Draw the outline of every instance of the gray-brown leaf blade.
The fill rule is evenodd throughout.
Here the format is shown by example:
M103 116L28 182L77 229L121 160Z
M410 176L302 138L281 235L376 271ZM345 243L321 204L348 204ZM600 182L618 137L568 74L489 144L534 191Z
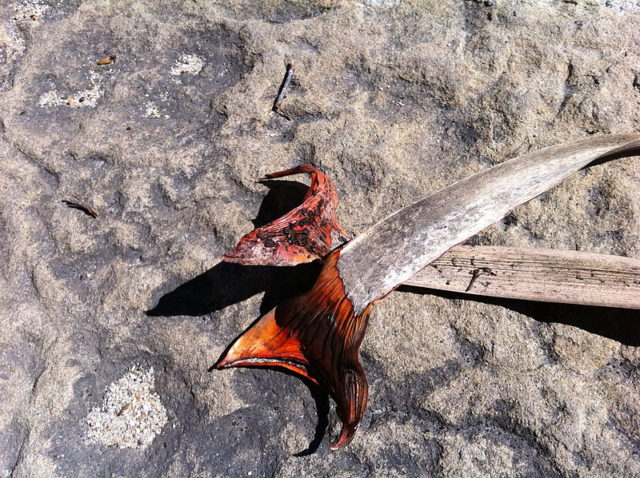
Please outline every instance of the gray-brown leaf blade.
M547 148L517 157L464 179L400 210L376 224L345 246L340 256L338 267L348 295L358 314L371 302L384 296L452 247L506 216L513 208L530 200L550 189L570 175L594 161L614 156L634 154L640 151L640 133L599 136Z
M640 259L576 251L521 247L473 246L455 246L403 283L410 286L449 291L475 295L536 301L634 309L640 309Z

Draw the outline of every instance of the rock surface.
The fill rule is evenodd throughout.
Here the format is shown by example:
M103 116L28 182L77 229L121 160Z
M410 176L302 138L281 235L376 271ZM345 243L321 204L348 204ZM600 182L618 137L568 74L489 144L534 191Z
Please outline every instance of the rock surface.
M258 223L275 217L305 192L299 185L280 180L267 187L254 182L259 176L305 162L322 169L335 181L343 200L337 213L346 229L354 235L399 207L467 175L526 151L591 134L640 130L640 4L634 0L340 1L141 1L19 0L0 3L0 330L0 477L466 476L625 477L640 476L640 324L637 312L396 292L376 307L362 351L370 385L369 411L352 445L335 453L327 449L336 424L328 399L293 376L266 370L208 371L231 340L286 293L305 284L311 271L218 264L218 257ZM587 169L472 239L474 243L565 248L640 257L640 161L632 157ZM90 425L91 410L100 410L117 382L132 370L154 371L154 388L168 421L148 447L146 439L134 447L106 446ZM290 121L270 110L288 61L295 61L295 77L283 109ZM75 194L99 211L96 219L61 203ZM97 60L115 55L116 61L98 66Z

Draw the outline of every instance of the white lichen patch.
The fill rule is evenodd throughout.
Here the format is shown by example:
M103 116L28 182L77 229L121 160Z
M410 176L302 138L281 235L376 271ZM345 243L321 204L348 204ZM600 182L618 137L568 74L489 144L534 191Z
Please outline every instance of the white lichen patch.
M389 8L398 6L400 4L400 0L364 0L363 2L359 2L359 6L369 7L384 8Z
M45 93L40 96L38 103L40 107L51 106L69 106L74 108L91 107L95 107L104 93L97 75L92 73L91 78L91 87L83 90L72 93L61 93L56 90L52 90Z
M60 94L56 90L52 90L45 93L41 95L38 103L40 107L48 106L52 106L62 104L62 98Z
M159 118L170 119L169 115L163 114L158 106L153 102L147 102L145 105L145 109L144 116L148 118Z
M132 448L143 449L150 445L167 422L167 414L158 394L153 391L154 385L154 371L152 367L146 371L134 365L129 372L108 387L104 397L102 407L94 408L88 415L86 421L88 428L87 436L91 440L107 446L117 446L121 448Z
M636 13L640 11L640 0L587 0L579 3L583 3L586 7L597 7L606 8L618 14ZM524 4L533 4L552 5L558 3L556 0L484 0L484 6L492 6L498 4L506 5L511 4L515 5ZM385 0L365 0L365 3L372 2L385 2ZM566 1L566 3L570 3L579 4L576 0ZM479 3L481 1L475 0Z
M15 21L28 20L37 21L41 19L46 11L50 8L49 6L41 3L36 0L26 0L21 3L15 5L15 14L13 18Z
M179 76L183 74L197 75L204 67L204 60L200 57L196 55L190 54L185 54L176 60L176 61L170 72L174 76Z
M636 0L599 0L598 3L603 6L612 10L617 13L635 13L640 12L640 1Z
M160 112L158 108L153 102L150 102L145 104L145 116L151 118L160 118L161 116Z

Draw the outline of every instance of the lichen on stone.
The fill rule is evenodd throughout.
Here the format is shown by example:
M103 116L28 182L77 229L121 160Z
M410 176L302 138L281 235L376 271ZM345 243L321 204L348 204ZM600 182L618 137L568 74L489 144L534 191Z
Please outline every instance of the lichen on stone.
M66 105L74 108L91 107L95 107L99 99L103 96L104 92L100 84L100 78L93 72L90 76L91 87L69 94L60 93L56 90L52 90L42 94L39 99L38 104L40 107L51 106L62 106Z
M36 21L42 18L44 14L50 7L35 0L26 0L21 3L15 5L15 14L13 18L15 21L19 21L28 19Z
M143 449L150 445L168 421L167 414L158 394L153 391L155 381L153 368L145 370L134 365L123 377L113 383L108 387L103 400L102 406L94 408L87 416L86 423L88 427L87 436L89 440L108 446L117 446L121 448Z
M179 58L177 59L174 65L171 69L170 73L174 76L179 76L183 74L197 75L201 71L204 66L204 62L202 58L196 55L192 54L184 54Z

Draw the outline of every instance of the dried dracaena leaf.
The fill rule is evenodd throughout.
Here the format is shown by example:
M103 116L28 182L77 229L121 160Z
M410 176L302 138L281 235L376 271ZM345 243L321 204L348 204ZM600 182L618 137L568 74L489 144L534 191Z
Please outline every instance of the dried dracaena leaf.
M260 319L235 341L216 364L217 368L240 366L279 366L299 374L324 388L335 400L342 429L332 448L344 447L351 441L366 409L368 388L365 373L359 359L359 350L373 305L450 249L508 214L511 210L548 190L570 175L594 161L640 152L640 133L595 137L526 154L473 175L396 212L373 226L345 246L330 253L315 284L307 294L283 302ZM277 174L282 175L312 171L312 186L307 198L315 214L310 214L298 208L253 236L247 235L256 244L243 251L239 250L235 257L258 257L262 263L281 263L296 257L320 257L328 248L327 234L336 227L334 212L336 198L328 204L313 194L313 174L322 179L323 187L332 190L328 179L308 167L300 167ZM296 224L302 241L283 232L292 224ZM288 247L267 245L264 240L274 237ZM301 233L312 224L320 233ZM315 240L316 234L324 240Z

